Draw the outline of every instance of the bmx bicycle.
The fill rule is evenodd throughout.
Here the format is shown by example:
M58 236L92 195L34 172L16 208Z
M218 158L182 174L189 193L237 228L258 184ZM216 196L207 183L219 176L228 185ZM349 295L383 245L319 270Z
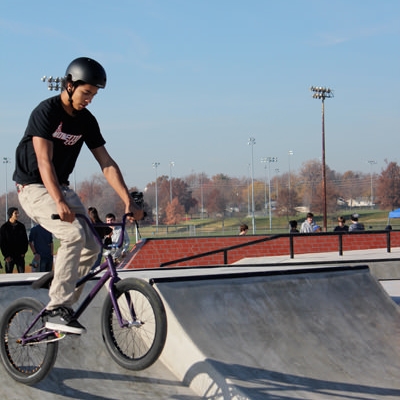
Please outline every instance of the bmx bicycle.
M112 359L121 366L130 370L142 370L150 366L157 360L163 349L166 340L167 324L165 309L159 295L151 285L143 280L131 277L124 279L120 278L110 253L104 262L84 276L77 283L75 287L79 287L100 273L104 272L73 314L76 319L82 314L103 286L107 285L108 293L101 310L101 326L103 341ZM58 341L71 334L45 328L47 318L44 304L33 298L19 298L7 307L0 321L0 357L6 371L14 380L27 385L33 385L44 379L50 372L56 360L58 351ZM76 215L88 223L97 240L103 243L95 230L95 226L121 226L120 241L112 247L122 247L124 228L129 214L125 214L121 223L105 224L94 224L84 215ZM48 273L38 280L43 281L35 287L49 287L52 276Z

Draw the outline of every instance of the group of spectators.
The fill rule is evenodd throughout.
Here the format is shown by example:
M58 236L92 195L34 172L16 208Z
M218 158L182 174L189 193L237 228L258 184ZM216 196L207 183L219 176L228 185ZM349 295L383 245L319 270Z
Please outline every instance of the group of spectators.
M301 224L300 231L297 228L297 221L293 220L289 221L290 229L290 233L307 233L320 232L322 231L321 227L314 222L314 217L313 213L309 212L306 217L305 221ZM343 216L339 216L337 221L338 225L334 228L334 232L341 232L364 231L365 229L364 224L359 222L359 214L355 213L350 216L351 221L351 225L349 226L345 224L347 222Z
M4 258L5 268L5 273L12 273L15 266L18 273L25 273L25 256L29 247L34 255L31 264L32 272L47 272L52 271L54 255L53 235L39 224L37 224L31 228L28 235L25 225L18 220L19 216L19 209L16 207L10 207L7 211L8 220L0 227L0 248ZM106 215L106 222L110 227L99 228L99 235L105 246L105 250L100 252L98 259L93 267L94 268L100 264L102 257L111 254L117 264L125 256L130 244L129 236L125 230L123 244L120 249L111 245L118 243L121 233L121 227L111 225L117 221L115 215L110 213ZM94 207L90 207L88 210L92 223L101 222L98 216L97 211ZM0 261L0 269L2 265Z

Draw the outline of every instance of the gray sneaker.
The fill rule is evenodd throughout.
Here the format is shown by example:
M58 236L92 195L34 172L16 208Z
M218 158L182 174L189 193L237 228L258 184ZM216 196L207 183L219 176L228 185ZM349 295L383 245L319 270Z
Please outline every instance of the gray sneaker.
M47 310L46 313L47 320L45 324L45 328L53 330L68 333L76 334L80 335L81 334L86 333L86 330L77 320L73 318L74 311L70 308L66 307L59 307L53 310Z

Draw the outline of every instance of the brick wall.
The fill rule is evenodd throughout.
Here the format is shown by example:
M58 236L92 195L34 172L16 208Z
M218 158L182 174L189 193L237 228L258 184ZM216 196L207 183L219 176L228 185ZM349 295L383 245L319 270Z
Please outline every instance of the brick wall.
M138 243L130 253L124 263L124 269L143 268L158 268L162 263L198 254L242 244L256 242L265 239L269 240L227 251L227 263L230 264L247 257L290 255L290 235L293 239L293 247L294 255L298 254L328 252L339 252L339 234L330 233L324 233L268 236L264 235L243 236L207 237L193 237L181 238L145 239ZM342 235L342 249L344 255L345 251L380 248L387 249L388 232L378 231L367 231L358 233L348 233ZM215 254L171 265L172 266L199 266L224 264L224 252ZM400 247L400 231L393 231L389 233L391 247Z

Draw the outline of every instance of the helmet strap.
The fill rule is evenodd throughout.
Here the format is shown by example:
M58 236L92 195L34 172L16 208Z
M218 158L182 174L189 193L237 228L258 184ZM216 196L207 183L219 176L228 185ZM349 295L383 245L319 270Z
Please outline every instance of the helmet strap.
M75 109L73 105L73 101L72 97L75 90L78 85L77 86L74 82L71 89L68 89L67 87L68 99L68 100L72 109L72 113L75 114L79 113L77 112L79 111Z

